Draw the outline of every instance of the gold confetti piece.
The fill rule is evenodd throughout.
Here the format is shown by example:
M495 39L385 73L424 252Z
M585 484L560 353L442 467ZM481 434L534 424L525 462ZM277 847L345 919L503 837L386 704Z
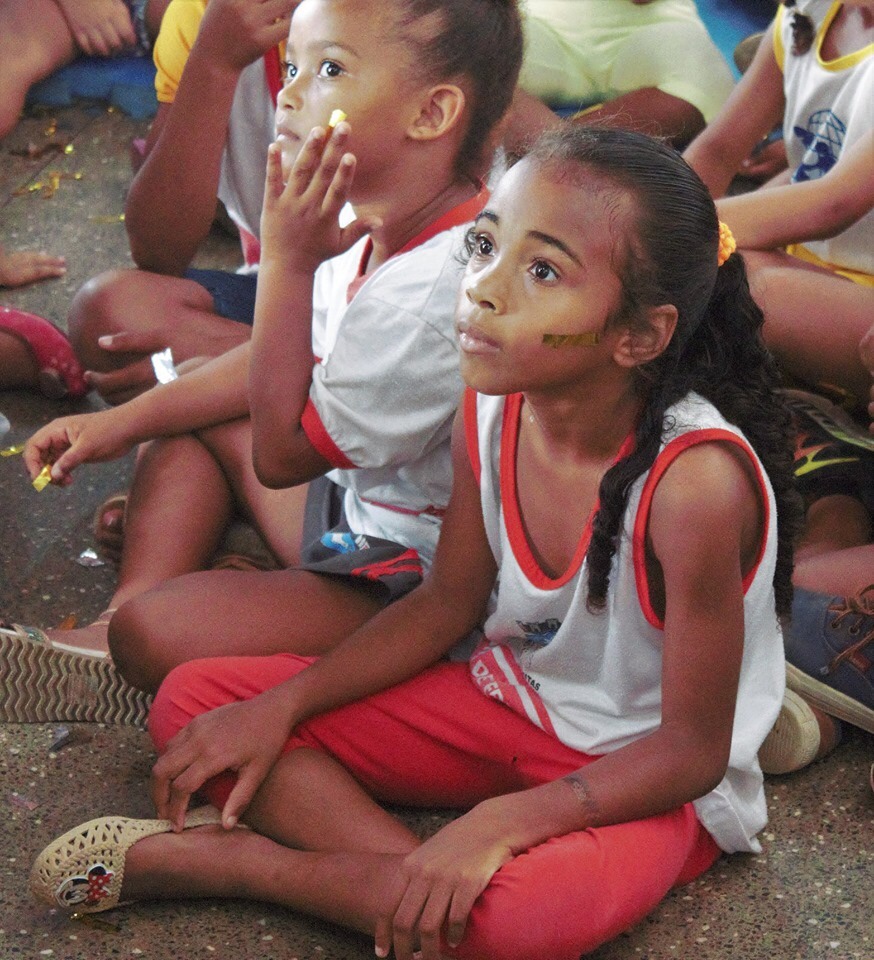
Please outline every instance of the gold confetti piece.
M71 630L75 628L78 619L76 613L71 613L61 621L56 629L61 630Z
M600 334L597 332L584 332L586 333L558 335L560 334L544 334L542 340L542 344L556 349L563 346L592 346L598 344L600 340Z
M346 113L340 109L334 109L331 114L328 123L328 129L332 129L345 119L347 119Z
M91 216L88 218L90 222L99 223L109 223L124 222L125 218L124 212L119 214Z
M52 136L56 133L57 129L57 121L53 118L49 123L49 125L44 132L46 136Z
M63 152L67 155L72 155L75 151L73 144L68 144L64 147Z
M121 931L121 926L104 919L95 916L91 914L73 913L69 915L71 921L91 926L104 931L117 933Z
M52 483L51 476L51 465L46 464L42 469L35 479L33 479L32 484L34 488L37 492L41 492L47 486Z
M25 446L24 444L17 444L0 450L0 456L5 457L9 457L23 453Z

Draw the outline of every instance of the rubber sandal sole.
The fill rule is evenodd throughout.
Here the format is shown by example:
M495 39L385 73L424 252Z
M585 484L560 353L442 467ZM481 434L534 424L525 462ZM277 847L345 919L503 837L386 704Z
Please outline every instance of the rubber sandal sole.
M815 715L807 703L793 691L787 689L777 720L758 753L759 764L765 774L784 774L794 772L810 764L816 757L820 744L820 727Z
M865 706L857 700L842 693L815 679L791 664L787 663L787 686L824 712L870 733L874 734L874 709Z
M128 684L119 674L110 659L61 650L39 639L36 630L26 637L0 630L0 663L4 664L0 683L0 722L18 723L71 722L92 722L144 726L152 698Z

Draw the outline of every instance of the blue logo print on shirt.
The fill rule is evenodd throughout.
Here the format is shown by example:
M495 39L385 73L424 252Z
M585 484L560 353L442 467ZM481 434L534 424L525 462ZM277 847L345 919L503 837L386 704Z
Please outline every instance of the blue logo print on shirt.
M533 622L515 621L525 635L526 644L538 647L545 647L552 642L561 626L561 621L555 618L551 618L540 622Z
M838 161L847 127L831 110L823 109L812 114L808 121L807 129L797 126L793 128L793 132L801 141L806 149L801 162L792 177L792 182L800 182L818 179L827 174Z
M327 548L343 554L354 552L358 550L368 549L370 545L366 538L361 535L355 535L349 532L329 532L322 535L320 539L321 544Z

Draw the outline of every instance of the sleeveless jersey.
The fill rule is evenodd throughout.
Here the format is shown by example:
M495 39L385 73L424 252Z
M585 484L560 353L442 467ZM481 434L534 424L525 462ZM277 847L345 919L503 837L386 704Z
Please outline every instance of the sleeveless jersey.
M757 754L781 706L785 677L782 637L776 616L772 583L776 557L776 510L771 486L756 456L738 429L726 422L712 405L693 393L667 411L661 451L651 469L633 484L612 568L605 610L593 614L586 609L587 581L585 555L590 535L591 517L581 533L573 562L564 574L553 580L540 569L525 536L516 495L515 460L522 396L488 397L467 392L465 400L465 424L471 461L479 480L486 533L498 566L498 580L481 644L470 659L471 676L483 693L497 698L566 744L591 756L609 753L655 731L660 726L663 626L650 602L644 559L645 536L652 497L659 479L680 452L697 443L718 441L736 444L752 461L766 515L766 530L755 567L744 581L745 637L739 688L728 771L717 788L694 803L700 820L723 850L759 851L755 835L766 823L766 805ZM630 437L619 456L630 448Z
M874 136L874 108L871 103L874 92L874 44L830 61L823 60L821 51L824 38L841 5L837 0L799 0L795 8L812 19L816 32L811 50L801 55L792 55L792 12L780 6L774 28L775 57L783 73L785 99L784 138L793 182L812 180L823 176L839 161L842 154L858 141ZM874 274L874 214L874 209L834 238L805 241L803 248L828 265L870 275Z

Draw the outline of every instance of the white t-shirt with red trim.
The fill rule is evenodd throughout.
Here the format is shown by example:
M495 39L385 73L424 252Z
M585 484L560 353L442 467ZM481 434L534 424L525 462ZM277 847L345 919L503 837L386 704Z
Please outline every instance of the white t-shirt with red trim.
M472 464L479 477L486 533L499 568L498 584L482 642L470 660L471 676L482 692L500 700L570 746L592 756L612 752L655 731L660 726L663 627L650 603L644 558L645 537L652 495L664 471L685 448L703 442L735 443L751 460L767 513L766 531L756 566L744 582L745 639L728 772L715 790L695 802L698 817L724 851L759 851L756 835L766 822L766 804L757 753L780 711L785 681L783 641L775 611L773 584L777 540L775 503L770 484L756 456L740 432L709 403L693 393L667 411L662 448L652 468L633 484L611 573L605 611L594 614L586 609L587 583L585 556L590 536L591 517L582 532L574 559L565 574L552 580L539 567L525 535L516 494L515 464L522 396L489 397L468 393L465 400L465 423Z
M315 277L312 348L317 360L302 425L313 447L336 468L327 475L346 490L344 505L346 519L353 532L383 538L417 550L427 568L435 552L441 519L451 491L450 439L453 417L462 393L454 318L463 267L461 256L466 228L485 203L487 192L483 191L439 219L369 276L365 272L371 243L366 237L344 254L320 266Z

